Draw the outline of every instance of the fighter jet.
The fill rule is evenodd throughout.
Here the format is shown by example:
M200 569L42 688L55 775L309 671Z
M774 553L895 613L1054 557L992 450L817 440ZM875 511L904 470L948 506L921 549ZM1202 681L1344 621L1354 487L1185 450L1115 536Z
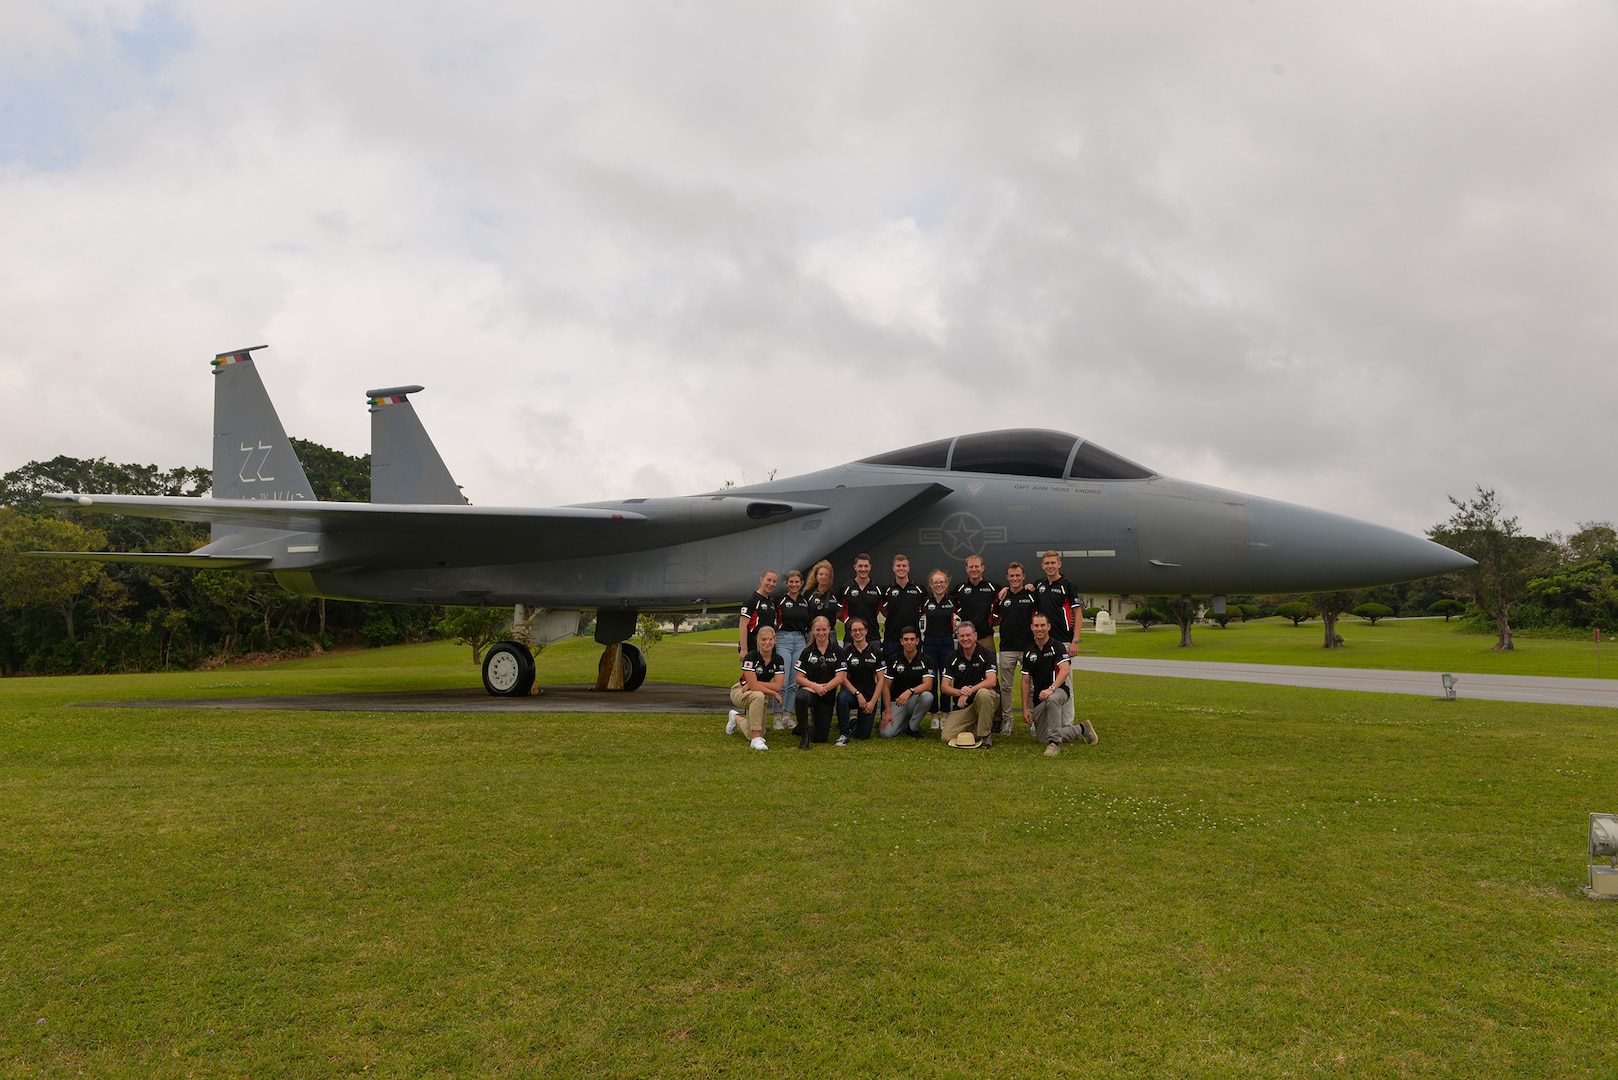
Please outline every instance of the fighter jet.
M1017 429L950 436L786 479L673 498L636 498L545 508L468 506L409 401L416 385L368 391L373 430L372 503L317 501L254 365L253 347L216 356L212 494L205 498L61 493L49 498L82 510L210 523L210 543L189 553L37 553L45 557L215 568L270 574L287 590L310 597L397 603L516 606L547 611L537 639L574 633L580 611L591 610L613 686L634 690L646 676L645 658L630 642L640 613L737 605L752 593L763 568L807 567L824 557L841 569L866 552L879 569L903 552L917 565L953 568L973 554L995 568L1014 560L1035 564L1046 549L1062 553L1066 572L1085 593L1211 596L1318 591L1386 584L1462 569L1473 561L1428 540L1339 515L1166 477L1071 433ZM489 649L484 685L494 695L526 695L535 680L531 652L515 640Z

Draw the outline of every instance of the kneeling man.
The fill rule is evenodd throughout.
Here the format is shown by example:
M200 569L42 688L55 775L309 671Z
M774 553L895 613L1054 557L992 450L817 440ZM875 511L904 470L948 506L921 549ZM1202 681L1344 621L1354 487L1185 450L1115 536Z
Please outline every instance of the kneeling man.
M1032 726L1036 742L1046 744L1046 756L1057 756L1062 742L1084 741L1091 744L1098 742L1098 737L1087 720L1077 727L1073 725L1074 706L1070 678L1070 665L1066 644L1052 639L1050 618L1044 613L1035 613L1030 621L1034 643L1022 656L1022 696L1024 717Z
M971 622L963 622L956 631L957 648L944 667L943 693L953 699L953 711L946 716L942 732L942 739L950 745L962 748L992 747L991 729L999 708L996 661L992 652L979 646L977 629Z

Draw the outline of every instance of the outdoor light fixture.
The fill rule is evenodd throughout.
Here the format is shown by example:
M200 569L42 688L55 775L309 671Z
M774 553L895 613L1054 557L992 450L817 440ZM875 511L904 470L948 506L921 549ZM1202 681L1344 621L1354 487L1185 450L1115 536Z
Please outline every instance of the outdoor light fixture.
M1458 681L1455 675L1448 673L1442 673L1441 679L1446 700L1456 700L1456 685Z
M1591 898L1618 899L1618 814L1602 813L1590 813L1588 845L1590 863L1589 870L1590 883L1586 891ZM1597 864L1596 859L1610 859L1610 865Z

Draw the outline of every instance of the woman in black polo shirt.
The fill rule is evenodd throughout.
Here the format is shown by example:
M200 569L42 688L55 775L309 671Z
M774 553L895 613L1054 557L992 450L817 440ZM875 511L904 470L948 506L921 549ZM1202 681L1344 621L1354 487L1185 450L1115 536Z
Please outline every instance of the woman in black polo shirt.
M764 715L771 701L779 702L783 680L782 658L774 650L776 634L774 626L762 625L756 631L756 648L747 652L743 658L741 678L729 691L733 706L728 715L726 734L731 735L740 729L750 741L753 750L768 750L764 737Z
M786 595L775 601L777 636L776 648L785 663L785 687L775 727L781 729L789 726L788 720L795 712L796 678L796 660L806 645L811 619L807 598L803 595L804 577L799 570L790 570L786 576Z
M828 742L832 715L838 691L844 683L844 667L841 649L832 637L829 620L822 616L813 620L809 643L797 659L798 693L796 699L797 732L800 739L800 749L808 750L811 742Z
M864 619L856 616L848 620L847 629L851 641L843 649L844 684L837 694L837 711L839 734L836 746L847 746L852 739L871 739L877 712L881 706L879 687L884 665L881 648L869 641L869 628Z

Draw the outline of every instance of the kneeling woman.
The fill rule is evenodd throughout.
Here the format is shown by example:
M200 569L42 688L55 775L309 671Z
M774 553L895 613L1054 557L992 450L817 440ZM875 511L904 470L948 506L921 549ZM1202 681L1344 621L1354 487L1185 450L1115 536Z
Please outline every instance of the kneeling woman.
M856 616L848 621L847 627L850 640L844 649L844 686L837 694L837 711L839 730L838 746L845 746L853 739L870 739L881 703L878 687L884 666L881 649L868 642L869 627L863 618Z
M763 625L757 628L756 648L746 653L743 660L741 678L731 689L730 695L734 708L730 711L726 729L727 736L739 730L749 739L753 750L768 750L764 737L764 718L771 702L780 704L784 673L782 658L775 653L776 633L773 626Z
M844 664L841 650L832 637L830 622L825 616L818 616L812 621L809 643L797 659L797 692L795 706L801 749L808 749L811 741L824 743L828 741L833 710L839 688L844 685Z

